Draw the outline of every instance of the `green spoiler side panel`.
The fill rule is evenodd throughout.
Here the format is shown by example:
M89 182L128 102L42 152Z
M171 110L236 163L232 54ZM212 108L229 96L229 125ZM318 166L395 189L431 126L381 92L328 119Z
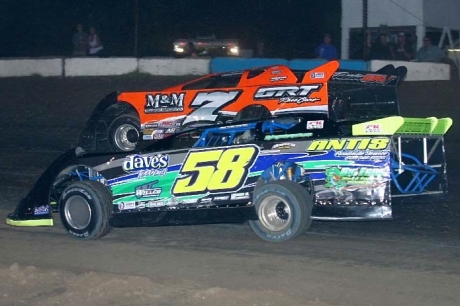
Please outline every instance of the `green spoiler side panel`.
M357 124L352 126L352 134L355 136L373 136L406 135L444 135L449 129L453 122L451 118L443 118L439 119L434 117L424 118L407 118L399 116L393 116Z
M440 118L442 119L438 119L438 122L436 126L432 132L433 135L444 135L449 129L452 125L453 124L453 120L450 118Z
M404 118L399 116L391 116L393 117L388 117L380 119L370 121L358 124L354 124L352 127L352 134L355 136L374 136L389 135L393 135L404 123Z

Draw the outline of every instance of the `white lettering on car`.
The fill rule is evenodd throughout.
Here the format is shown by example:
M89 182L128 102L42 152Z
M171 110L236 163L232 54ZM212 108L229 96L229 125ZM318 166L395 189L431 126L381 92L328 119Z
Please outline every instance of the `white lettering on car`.
M241 90L233 90L231 91L224 91L202 92L198 93L190 105L191 108L197 108L189 114L182 124L183 125L203 121L207 121L214 122L218 116L218 112L224 107L237 99L241 92Z

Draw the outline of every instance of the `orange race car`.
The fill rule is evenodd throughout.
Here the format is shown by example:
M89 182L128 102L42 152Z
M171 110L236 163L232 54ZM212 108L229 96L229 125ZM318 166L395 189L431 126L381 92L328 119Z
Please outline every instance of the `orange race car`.
M329 101L328 81L334 77L340 82L360 84L378 84L382 85L397 84L399 77L394 75L353 73L349 72L336 72L339 67L338 61L330 61L311 70L296 71L282 65L251 69L243 71L207 75L189 82L157 91L112 93L99 103L79 137L78 144L89 151L111 150L120 151L132 151L140 140L146 141L157 140L193 126L209 124L226 124L232 122L290 115L300 112L319 112L327 114L330 107Z

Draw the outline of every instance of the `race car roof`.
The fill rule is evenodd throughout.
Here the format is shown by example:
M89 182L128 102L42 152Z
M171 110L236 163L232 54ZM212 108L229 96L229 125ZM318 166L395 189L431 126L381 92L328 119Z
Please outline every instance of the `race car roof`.
M164 89L167 90L189 90L206 89L229 88L256 86L263 86L276 84L315 83L326 83L330 81L336 83L352 83L364 85L385 86L397 86L407 73L407 69L403 66L396 68L392 65L385 66L375 72L363 71L339 70L339 61L330 61L311 70L293 70L284 65L278 65L254 68L241 71L227 72L207 75L191 81Z

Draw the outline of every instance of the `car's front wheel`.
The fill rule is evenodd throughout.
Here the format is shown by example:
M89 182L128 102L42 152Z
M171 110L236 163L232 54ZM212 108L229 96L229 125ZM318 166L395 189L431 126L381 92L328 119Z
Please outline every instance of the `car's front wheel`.
M59 203L59 211L62 223L68 233L77 238L87 240L95 239L103 237L111 231L111 227L109 221L112 209L112 194L106 186L96 181L81 181L70 184L62 193Z
M110 147L115 151L120 152L126 152L134 150L138 144L140 132L140 122L137 114L129 113L120 116L114 119L111 123L108 129L108 135Z
M288 240L302 234L311 225L311 211L313 206L313 202L306 189L297 183L286 180L268 182L260 186L254 190L253 200L258 218L258 220L249 221L251 227L255 234L264 240L271 242L280 242Z

